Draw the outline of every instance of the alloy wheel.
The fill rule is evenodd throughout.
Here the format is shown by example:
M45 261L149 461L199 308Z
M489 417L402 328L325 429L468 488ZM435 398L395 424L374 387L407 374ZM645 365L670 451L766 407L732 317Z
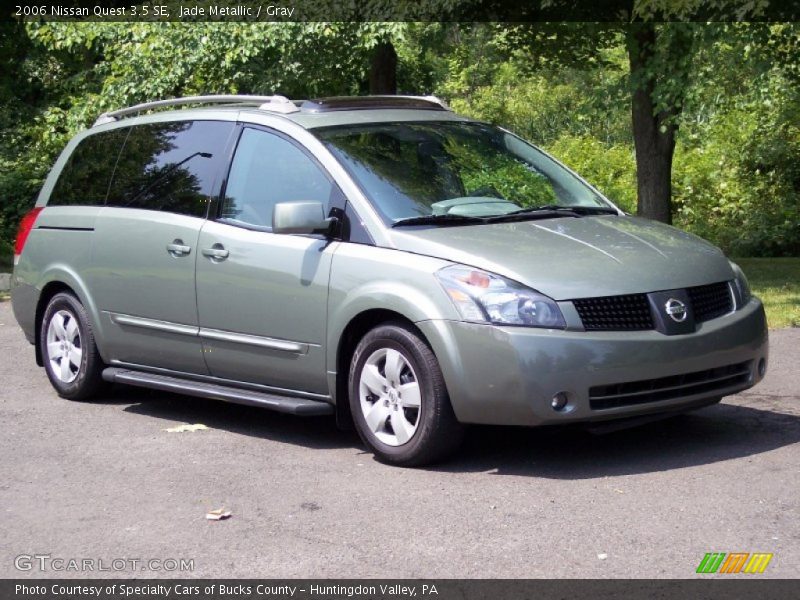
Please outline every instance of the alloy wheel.
M359 396L361 409L367 426L380 442L390 446L400 446L409 442L416 432L420 421L421 399L420 386L415 372L409 360L399 351L393 348L380 348L372 353L365 362L360 375L359 384Z
M57 310L48 323L46 343L47 347L47 354L50 370L57 379L64 383L70 383L74 381L80 372L83 354L83 350L80 331L76 317L69 310Z

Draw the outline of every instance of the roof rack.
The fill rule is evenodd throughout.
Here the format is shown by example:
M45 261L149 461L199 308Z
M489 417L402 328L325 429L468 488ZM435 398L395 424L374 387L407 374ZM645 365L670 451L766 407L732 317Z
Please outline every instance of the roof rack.
M147 110L164 107L194 104L207 104L205 105L236 103L260 103L259 109L286 114L300 111L295 103L283 96L277 95L268 96L246 95L204 95L175 98L171 99L147 102L101 114L94 123L95 126L116 121L121 118L131 115L136 115Z
M355 96L327 97L304 101L300 106L302 110L313 113L348 110L385 109L407 109L450 110L446 103L435 96L387 95L375 95L371 96Z

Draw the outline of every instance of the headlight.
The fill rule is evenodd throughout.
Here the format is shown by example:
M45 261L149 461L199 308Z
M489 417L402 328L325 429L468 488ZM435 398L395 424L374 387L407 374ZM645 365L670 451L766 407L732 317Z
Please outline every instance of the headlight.
M734 282L738 292L740 301L742 306L749 302L752 296L748 281L744 273L738 265L732 262L730 262L732 268L735 274Z
M548 328L565 328L566 325L562 314L555 301L533 290L494 274L468 267L458 266L449 266L437 272L436 276L454 303L464 321Z

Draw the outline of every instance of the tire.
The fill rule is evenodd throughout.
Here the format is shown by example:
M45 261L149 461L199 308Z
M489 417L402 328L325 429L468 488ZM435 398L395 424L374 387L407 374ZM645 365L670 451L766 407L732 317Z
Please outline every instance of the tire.
M441 460L457 449L462 441L464 428L455 417L438 362L432 351L413 328L401 323L389 323L374 328L361 339L351 360L348 381L350 408L356 428L362 440L381 461L399 466L420 466Z
M72 293L62 292L53 296L43 314L40 330L40 345L45 369L52 385L60 396L72 400L87 400L103 388L102 372L105 367L96 346L93 331L85 309L78 299Z

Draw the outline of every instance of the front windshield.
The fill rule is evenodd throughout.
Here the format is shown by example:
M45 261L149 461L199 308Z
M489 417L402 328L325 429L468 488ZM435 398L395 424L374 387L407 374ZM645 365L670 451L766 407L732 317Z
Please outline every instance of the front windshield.
M490 125L470 122L395 122L330 127L313 131L350 172L389 225L406 219L433 216L489 217L508 214L522 209L548 206L609 209L610 205L594 191L545 154L517 137Z

